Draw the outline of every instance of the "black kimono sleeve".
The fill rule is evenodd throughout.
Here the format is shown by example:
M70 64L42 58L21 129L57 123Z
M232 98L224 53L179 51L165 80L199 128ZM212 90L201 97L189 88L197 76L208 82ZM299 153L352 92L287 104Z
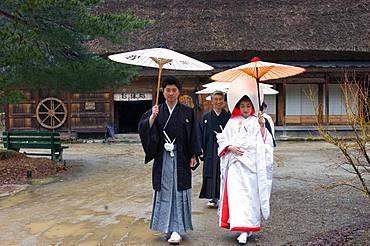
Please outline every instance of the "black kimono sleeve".
M204 151L204 142L203 138L204 126L204 117L198 124L198 143L202 150Z
M158 152L159 138L159 136L156 124L153 124L151 128L149 125L149 119L151 115L151 110L150 110L143 114L143 115L138 124L138 128L139 134L141 141L145 154L145 164L149 162L155 158Z
M200 131L198 123L196 119L194 111L192 109L192 129L190 137L190 142L189 146L191 149L191 157L194 156L196 157L197 161L197 165L191 169L195 170L199 165L199 157L202 153L201 146L200 140L199 142Z
M206 113L202 118L200 122L199 123L199 132L198 136L199 140L198 142L200 147L202 150L202 156L201 160L203 160L205 154L206 148L206 136L208 120L208 113Z

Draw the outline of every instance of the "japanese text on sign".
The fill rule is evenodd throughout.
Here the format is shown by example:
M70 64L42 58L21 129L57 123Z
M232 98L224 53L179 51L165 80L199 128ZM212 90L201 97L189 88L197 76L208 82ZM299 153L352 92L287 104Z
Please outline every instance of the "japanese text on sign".
M150 93L115 93L114 96L114 100L117 101L133 101L148 100L152 100L152 94Z

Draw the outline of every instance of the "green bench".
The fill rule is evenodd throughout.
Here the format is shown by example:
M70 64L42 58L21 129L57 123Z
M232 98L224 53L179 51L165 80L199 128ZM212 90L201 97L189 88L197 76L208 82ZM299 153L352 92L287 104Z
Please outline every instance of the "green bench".
M50 150L50 153L41 153L23 152L28 155L45 156L51 156L51 160L61 161L63 160L62 153L63 155L63 150L69 147L61 145L60 133L56 132L16 132L10 131L12 132L3 132L3 144L5 148L12 150L18 151L25 148L28 149L46 149Z

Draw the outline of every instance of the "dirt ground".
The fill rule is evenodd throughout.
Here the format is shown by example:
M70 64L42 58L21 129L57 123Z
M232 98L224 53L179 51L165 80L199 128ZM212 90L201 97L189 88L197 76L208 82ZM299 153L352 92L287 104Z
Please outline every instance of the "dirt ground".
M15 195L0 198L0 242L6 245L167 245L161 234L149 230L152 201L151 174L151 164L143 165L143 154L140 144L94 144L75 144L65 151L65 157L67 164L72 166L72 173L56 183L32 186ZM263 230L255 234L247 244L252 245L369 245L370 237L370 211L369 200L355 190L345 187L341 187L330 191L322 189L322 185L329 184L332 177L337 180L349 177L347 173L335 167L342 157L332 146L322 142L279 142L275 154L274 176L270 219L263 222ZM197 168L193 176L192 206L194 230L184 235L183 245L236 245L236 234L217 227L217 211L206 207L206 201L198 198L201 185L201 168Z

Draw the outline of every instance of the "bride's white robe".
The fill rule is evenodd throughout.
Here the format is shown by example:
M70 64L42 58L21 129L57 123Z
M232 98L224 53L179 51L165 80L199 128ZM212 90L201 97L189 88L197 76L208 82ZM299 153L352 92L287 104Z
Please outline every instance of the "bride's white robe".
M260 231L261 212L266 220L269 216L270 210L269 206L272 172L269 178L268 171L268 165L272 163L272 157L268 148L272 142L272 138L267 129L262 137L261 129L256 116L250 116L246 118L239 116L229 120L222 133L217 134L218 143L219 145L218 153L220 157L221 179L219 215L219 223L220 227L229 229L233 231ZM226 150L229 145L239 146L244 152L242 156L237 156Z

